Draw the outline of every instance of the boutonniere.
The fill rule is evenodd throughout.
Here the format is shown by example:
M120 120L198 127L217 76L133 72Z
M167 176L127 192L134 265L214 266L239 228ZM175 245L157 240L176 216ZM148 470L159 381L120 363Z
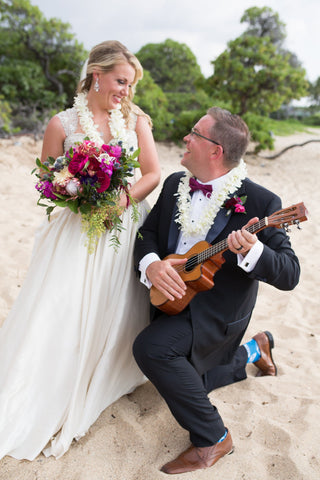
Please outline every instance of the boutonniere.
M248 196L244 196L238 197L239 196L234 196L226 201L223 205L223 207L227 209L227 211L226 215L229 215L234 212L237 213L242 213L246 214L246 211L244 205L246 201L247 197Z

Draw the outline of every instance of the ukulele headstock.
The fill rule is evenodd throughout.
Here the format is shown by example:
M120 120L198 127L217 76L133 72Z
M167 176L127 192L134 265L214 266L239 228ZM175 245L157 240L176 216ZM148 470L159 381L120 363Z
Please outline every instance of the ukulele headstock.
M301 230L300 223L307 220L309 218L307 217L308 213L303 201L299 203L292 206L278 211L268 217L268 226L272 226L278 228L284 228L286 232L290 232L289 226L294 225Z

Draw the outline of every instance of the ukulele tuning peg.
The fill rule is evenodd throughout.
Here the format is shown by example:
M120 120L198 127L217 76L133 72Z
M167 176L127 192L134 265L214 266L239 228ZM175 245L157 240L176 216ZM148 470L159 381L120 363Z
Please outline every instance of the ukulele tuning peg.
M295 220L293 223L295 226L296 224L297 229L302 230L301 226L300 225L300 221L299 220Z
M286 232L287 233L291 232L291 228L290 230L289 225L288 223L284 223L283 226L283 227Z

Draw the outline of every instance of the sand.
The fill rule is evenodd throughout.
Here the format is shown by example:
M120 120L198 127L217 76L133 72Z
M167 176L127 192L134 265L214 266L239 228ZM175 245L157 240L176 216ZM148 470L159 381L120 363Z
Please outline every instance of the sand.
M320 442L320 380L319 349L320 345L319 304L320 230L317 220L317 209L320 204L320 142L290 150L274 161L251 156L246 158L250 178L282 196L283 208L304 201L309 213L309 220L301 224L301 232L294 226L290 233L292 244L300 260L302 270L300 283L293 292L282 292L262 283L253 317L245 337L245 341L259 331L267 329L273 333L275 340L274 358L278 367L278 377L255 378L255 366L248 366L248 380L220 389L210 395L231 432L235 446L234 454L222 459L212 468L191 473L178 477L190 480L222 479L235 480L318 480L320 476L319 448ZM0 480L155 480L169 477L158 470L162 465L173 458L189 445L188 435L176 422L153 386L148 382L130 394L123 397L105 410L83 439L72 444L68 452L58 460L40 455L32 462L5 457L0 462ZM30 136L0 140L1 215L0 220L0 260L2 272L0 283L0 325L4 320L23 282L31 255L35 229L45 218L45 211L36 205L37 194L33 187L34 179L30 174L41 148L41 141L34 141ZM157 144L162 170L162 180L171 172L181 169L179 162L184 149L175 145ZM276 138L276 152L293 143L301 143L310 139L320 139L320 131L315 129L306 133ZM154 202L160 187L150 197L150 203Z

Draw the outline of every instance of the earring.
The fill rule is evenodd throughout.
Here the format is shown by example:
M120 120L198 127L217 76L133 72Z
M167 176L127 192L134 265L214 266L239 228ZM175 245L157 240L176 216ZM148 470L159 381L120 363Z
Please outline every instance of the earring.
M96 78L96 81L94 86L94 90L97 92L99 92L100 88L98 78Z

